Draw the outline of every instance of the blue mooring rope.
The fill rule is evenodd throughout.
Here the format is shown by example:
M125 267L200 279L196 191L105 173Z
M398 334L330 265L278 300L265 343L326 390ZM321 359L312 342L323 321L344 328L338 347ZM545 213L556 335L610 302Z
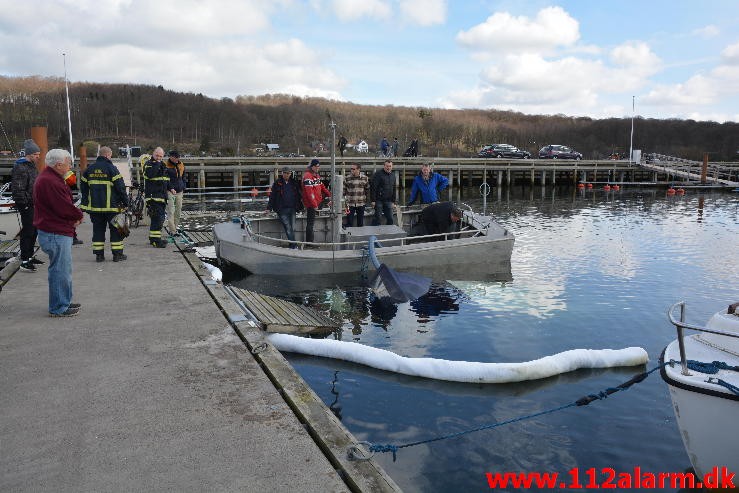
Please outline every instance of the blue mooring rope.
M688 368L692 370L707 374L716 374L720 370L726 370L739 371L739 366L731 366L724 362L720 361L714 361L710 363L703 362L694 360L688 360L687 363Z
M638 374L627 381L615 387L608 388L595 394L590 394L568 404L547 410L497 423L483 426L451 434L400 445L388 444L369 444L368 449L371 452L392 452L394 462L397 458L397 451L400 449L431 442L457 437L474 432L498 427L529 419L563 410L572 407L584 406L596 400L602 400L607 398L611 394L628 389L631 386L644 380L652 373L666 366L671 364L671 362L665 362L648 371Z

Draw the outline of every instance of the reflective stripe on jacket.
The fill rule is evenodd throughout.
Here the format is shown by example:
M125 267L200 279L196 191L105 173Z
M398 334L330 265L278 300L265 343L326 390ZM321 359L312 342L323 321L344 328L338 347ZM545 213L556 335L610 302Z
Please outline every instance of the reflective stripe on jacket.
M169 178L164 163L159 161L150 160L145 163L144 170L145 185L144 189L146 201L162 202L166 204L167 200L167 191L171 188Z
M118 170L109 159L99 155L93 164L86 169L81 178L80 189L82 197L80 208L88 213L109 212L115 212L121 207L128 207L128 202L123 178Z

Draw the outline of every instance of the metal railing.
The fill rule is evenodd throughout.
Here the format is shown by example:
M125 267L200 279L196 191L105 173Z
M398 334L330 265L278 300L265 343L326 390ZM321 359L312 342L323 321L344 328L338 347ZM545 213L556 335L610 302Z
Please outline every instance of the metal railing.
M685 322L686 301L681 301L671 306L668 312L668 317L670 321L676 328L682 369L681 373L687 376L691 375L688 369L684 340L684 329L687 329L735 338L739 338L739 334L693 325ZM680 307L680 316L679 320L674 318L673 313L678 306ZM734 309L736 311L736 305L732 305Z

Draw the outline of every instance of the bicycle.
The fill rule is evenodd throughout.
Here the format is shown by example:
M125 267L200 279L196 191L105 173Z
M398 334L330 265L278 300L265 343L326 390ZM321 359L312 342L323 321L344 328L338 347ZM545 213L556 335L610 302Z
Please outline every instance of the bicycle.
M128 199L128 213L130 216L131 224L134 228L138 226L144 215L144 194L138 182L134 180L129 188Z

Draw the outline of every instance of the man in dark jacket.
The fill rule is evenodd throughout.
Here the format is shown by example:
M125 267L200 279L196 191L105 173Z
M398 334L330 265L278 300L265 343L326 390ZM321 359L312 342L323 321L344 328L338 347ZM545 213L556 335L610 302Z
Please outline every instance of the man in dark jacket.
M343 158L348 142L346 138L345 138L343 134L340 137L337 145L340 152L340 154Z
M421 212L419 219L419 223L414 226L412 233L413 236L418 236L439 234L453 232L457 230L458 223L463 215L462 210L451 202L442 202L430 205ZM429 240L434 241L444 240L443 235Z
M177 232L182 208L184 192L186 188L186 182L184 176L184 163L181 162L179 152L172 149L169 153L169 157L165 164L171 187L176 193L168 193L166 212L167 218L167 226L171 235L173 235Z
M167 200L167 193L175 193L170 183L169 176L166 171L166 168L163 162L164 152L161 147L157 147L152 154L152 158L144 164L145 192L145 199L151 220L149 235L149 240L151 245L159 248L165 248L167 244L166 240L162 239L162 229L165 217L165 211Z
M303 206L301 198L301 188L299 183L295 180L291 178L291 171L287 166L282 169L281 177L273 183L268 203L268 209L276 212L285 230L287 238L290 242L290 248L296 248L294 231L296 212L302 210Z
M20 269L27 272L36 272L35 265L45 263L35 258L34 254L37 232L33 224L34 220L34 212L33 189L35 181L38 175L37 163L40 158L41 148L31 139L27 139L24 143L25 156L17 160L12 170L12 196L21 219L20 242L20 250L21 260Z
M375 172L372 179L371 186L372 204L375 211L373 225L377 226L381 224L381 215L384 215L388 225L393 225L393 209L395 198L395 176L392 171L393 163L389 158L384 164L383 169Z
M119 171L111 162L112 152L110 147L102 146L99 151L99 155L94 163L88 167L82 175L80 187L81 193L81 209L89 214L93 226L92 249L98 263L104 261L104 253L106 229L110 229L110 243L114 262L125 261L127 257L123 252L123 239L116 228L109 223L117 213L128 206L128 199L126 193L124 181Z
M75 227L81 223L83 216L82 212L73 204L71 192L63 177L69 171L72 161L71 155L64 149L51 149L46 156L47 167L39 174L34 186L33 193L35 214L34 225L38 230L38 238L41 248L49 257L48 279L49 289L48 309L50 317L68 317L77 315L80 309L80 304L71 302L73 298L72 281L72 243Z

